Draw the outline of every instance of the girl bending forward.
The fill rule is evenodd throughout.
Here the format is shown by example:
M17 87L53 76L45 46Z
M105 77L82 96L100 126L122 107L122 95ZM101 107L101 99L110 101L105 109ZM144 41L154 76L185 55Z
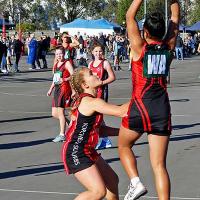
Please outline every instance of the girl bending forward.
M102 115L101 113L114 116L123 117L129 104L125 104L121 106L112 105L99 98L96 98L97 94L97 89L103 82L95 75L93 75L91 70L87 68L78 68L71 77L71 85L78 95L78 97L72 109L72 119L68 130L66 133L66 141L63 147L62 155L65 168L67 174L74 174L77 179L86 189L86 191L79 194L74 200L99 200L105 197L109 200L118 200L118 176L99 154L97 152L95 148L98 142L99 135L99 131L102 121Z

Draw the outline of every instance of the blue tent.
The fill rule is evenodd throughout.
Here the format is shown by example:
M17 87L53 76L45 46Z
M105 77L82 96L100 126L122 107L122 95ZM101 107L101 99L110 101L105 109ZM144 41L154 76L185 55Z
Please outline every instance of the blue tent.
M60 28L88 28L93 29L91 28L100 29L107 29L120 28L122 27L114 23L108 21L104 19L91 20L87 20L78 18L71 22L60 26Z
M188 27L181 24L179 26L179 31L185 31L187 28Z
M91 25L92 27L90 28L103 29L111 29L116 28L120 28L122 27L114 23L108 21L104 19L98 19L96 20L91 20Z
M4 25L3 24L3 20L4 19L0 18L0 26ZM12 25L14 24L10 24L10 23L5 21L5 25L8 26L8 25Z
M89 20L86 20L78 18L79 19L76 19L73 21L72 22L61 25L60 28L75 28L80 27L78 28L83 28L87 27L88 23L89 25Z
M200 21L197 22L193 25L188 28L187 30L196 31L200 30Z

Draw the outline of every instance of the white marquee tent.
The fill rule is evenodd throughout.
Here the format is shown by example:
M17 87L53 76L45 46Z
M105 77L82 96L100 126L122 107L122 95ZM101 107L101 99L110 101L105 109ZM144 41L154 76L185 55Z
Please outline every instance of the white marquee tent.
M71 35L76 35L79 31L82 36L85 33L90 36L97 35L102 32L104 34L112 34L115 30L119 29L118 30L122 27L114 23L112 23L104 19L90 20L86 20L78 18L72 22L62 25L61 24L60 31L61 33L66 31Z

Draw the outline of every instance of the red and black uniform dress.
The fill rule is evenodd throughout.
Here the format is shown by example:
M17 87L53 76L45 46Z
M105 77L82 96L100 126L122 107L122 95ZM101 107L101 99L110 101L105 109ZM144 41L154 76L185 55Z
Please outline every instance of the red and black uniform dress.
M53 100L52 101L52 107L60 107L64 108L69 106L70 104L72 91L71 88L69 81L64 81L61 83L59 83L59 78L63 78L64 79L70 77L70 73L69 72L65 67L66 62L68 62L69 61L64 61L60 67L58 69L58 62L54 65L53 69L54 73L54 77L53 80L55 85L54 96Z
M74 48L72 47L70 47L69 43L67 47L64 47L65 51L65 55L64 56L65 60L69 61L72 65L73 67L74 65L73 59L74 57Z
M104 68L104 61L106 60L102 60L97 67L94 67L94 61L90 64L89 69L92 70L93 74L97 76L99 76L97 77L101 79L99 80L103 80L102 81L107 79L108 77L107 69L106 71ZM108 102L108 84L107 84L105 85L104 85L98 88L97 93L97 97L103 99L107 102Z
M171 110L167 90L167 77L169 69L170 64L172 59L172 55L166 46L161 43L153 43L149 45L145 44L143 48L142 53L138 61L133 61L132 64L132 87L133 85L131 102L128 109L127 116L123 118L122 123L124 127L142 134L142 133L147 132L148 134L165 135L171 135Z
M71 122L70 123L68 131L66 133L66 141L64 145L63 146L62 153L62 157L64 164L65 169L67 174L72 174L90 167L91 166L98 160L99 156L100 156L95 149L96 146L98 142L99 134L99 129L102 119L102 114L98 113L94 113L94 114L90 116L86 116L79 112L78 107L73 113L73 118ZM84 93L85 94L81 94L80 99L84 98L86 96L93 97L92 95Z

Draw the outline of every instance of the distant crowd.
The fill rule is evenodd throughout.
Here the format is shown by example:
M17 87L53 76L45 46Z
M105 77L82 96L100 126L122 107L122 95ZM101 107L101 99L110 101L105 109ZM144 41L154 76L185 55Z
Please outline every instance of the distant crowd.
M28 34L27 37L19 38L19 34L12 35L9 37L0 36L0 72L7 74L7 73L12 72L20 72L19 66L19 62L22 55L28 55L27 62L29 65L29 70L33 70L37 69L48 68L46 57L47 53L53 50L62 43L61 39L60 34L55 33L55 36L51 38L42 32L40 36L35 37L35 34L33 33ZM79 31L73 38L79 42L79 45L73 49L71 57L74 61L75 66L88 66L88 60L91 55L90 51L91 47L96 40L104 47L105 53L106 58L113 61L113 66L114 70L121 70L120 63L123 62L129 62L129 70L131 70L131 55L129 41L126 35L114 34L104 35L103 33L99 33L99 36L88 36L85 32L82 36ZM200 54L200 32L193 35L189 33L180 35L178 35L176 44L175 53L177 60L184 60L184 58L189 57L196 54Z
M177 60L184 60L185 57L189 57L196 54L200 55L200 32L193 35L195 36L190 35L192 34L187 34L185 38L183 35L181 38L180 34L177 36L175 52L176 52L176 56Z

